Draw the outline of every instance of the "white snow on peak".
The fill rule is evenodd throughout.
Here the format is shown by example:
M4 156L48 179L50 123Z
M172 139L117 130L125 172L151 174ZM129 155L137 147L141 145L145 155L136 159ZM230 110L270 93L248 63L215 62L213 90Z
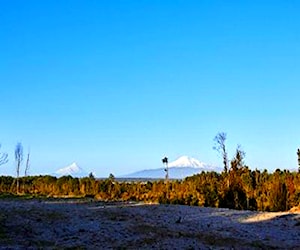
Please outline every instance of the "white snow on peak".
M57 175L64 176L70 175L72 176L76 176L85 174L85 172L78 166L76 162L75 162L70 165L66 167L60 169L55 172Z
M182 179L188 177L186 176L190 176L201 173L203 171L209 172L213 171L217 172L221 172L220 168L216 166L211 165L201 162L198 160L194 158L186 156L181 156L176 160L168 164L169 170L169 177L172 179ZM126 178L145 178L164 179L165 177L165 166L162 168L143 170L124 176Z
M194 158L187 156L181 156L176 160L168 164L169 167L185 167L200 168L207 167L208 165Z

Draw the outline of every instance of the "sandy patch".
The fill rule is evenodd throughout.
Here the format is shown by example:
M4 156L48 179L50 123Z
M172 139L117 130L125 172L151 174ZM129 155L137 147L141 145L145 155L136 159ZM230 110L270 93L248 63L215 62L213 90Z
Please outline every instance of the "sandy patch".
M29 201L3 200L0 204L0 249L17 248L21 249L28 248L34 249L41 248L45 249L62 248L97 249L300 249L300 213L266 213L225 209L206 208L175 205L142 204L130 203L106 204L95 202L41 202L34 200Z

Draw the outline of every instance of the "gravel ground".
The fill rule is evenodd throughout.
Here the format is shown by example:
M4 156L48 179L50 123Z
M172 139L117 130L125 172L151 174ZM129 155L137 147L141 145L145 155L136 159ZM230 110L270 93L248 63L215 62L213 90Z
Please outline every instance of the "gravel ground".
M83 249L300 249L300 212L268 213L211 208L196 207L176 205L167 205L132 203L111 203L71 201L5 200L0 200L0 249L64 249L68 248Z

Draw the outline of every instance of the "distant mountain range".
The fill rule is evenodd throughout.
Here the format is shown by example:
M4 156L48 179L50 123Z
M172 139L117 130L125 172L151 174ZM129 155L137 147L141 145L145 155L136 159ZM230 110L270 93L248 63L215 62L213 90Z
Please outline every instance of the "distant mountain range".
M186 156L183 156L168 164L169 170L169 178L172 179L180 179L200 173L203 171L212 171L221 172L222 170L221 168L200 162L200 161L194 158ZM151 169L143 170L126 175L122 176L119 177L123 178L147 178L160 179L164 179L166 174L165 167L161 167L163 168Z
M221 168L204 163L194 158L186 156L183 156L168 164L169 178L172 179L183 179L190 176L200 173L203 171L209 171L221 172L222 170ZM121 176L117 176L117 178L126 179L126 178L135 179L164 179L166 175L165 167L163 163L161 168L141 170L133 173ZM54 175L58 177L71 175L69 176L80 178L89 176L89 173L82 169L78 164L74 162L68 166L57 170Z

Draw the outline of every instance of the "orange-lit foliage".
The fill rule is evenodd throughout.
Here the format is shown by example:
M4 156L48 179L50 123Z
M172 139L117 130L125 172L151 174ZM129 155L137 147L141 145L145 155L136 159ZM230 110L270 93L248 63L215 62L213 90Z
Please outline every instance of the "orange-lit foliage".
M287 210L300 204L300 174L295 172L283 171L278 170L271 174L266 171L261 172L257 170L253 171L244 166L240 168L231 168L227 173L203 172L183 180L173 180L169 181L168 186L163 180L159 181L151 181L119 182L115 179L110 178L101 180L90 177L80 178L74 178L70 176L66 176L58 178L51 176L31 176L20 178L20 194L33 195L52 197L87 197L110 201L126 201L130 200L137 201L166 203L216 207L225 207L239 209L246 209L266 211L274 211ZM0 176L0 192L4 194L8 193L17 194L16 183L14 177Z

